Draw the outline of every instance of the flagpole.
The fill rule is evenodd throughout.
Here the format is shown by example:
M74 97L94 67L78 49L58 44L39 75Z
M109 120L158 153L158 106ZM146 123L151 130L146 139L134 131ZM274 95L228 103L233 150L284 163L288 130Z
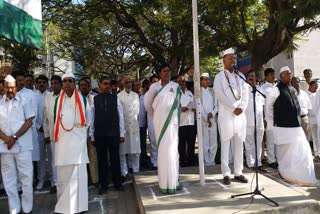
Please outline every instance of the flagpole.
M197 125L198 145L199 170L200 179L200 183L203 187L205 184L205 179L203 151L203 146L202 125L202 121L200 109L201 99L200 81L199 60L199 49L198 28L198 19L197 4L197 0L192 0L192 4L193 24L193 33L194 55L194 91L196 102Z

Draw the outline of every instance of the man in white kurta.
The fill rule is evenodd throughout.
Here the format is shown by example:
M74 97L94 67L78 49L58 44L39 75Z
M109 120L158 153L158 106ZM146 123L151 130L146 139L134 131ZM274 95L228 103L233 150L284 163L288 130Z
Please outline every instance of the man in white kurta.
M71 73L67 73L62 76L63 82L63 91L60 96L56 100L54 132L55 150L55 164L57 167L57 202L55 208L55 212L62 213L78 213L88 210L88 193L87 168L86 166L89 161L87 151L87 126L90 124L89 109L87 100L75 88L75 76Z
M39 87L37 91L35 92L36 94L38 106L38 112L36 120L36 124L37 132L39 147L40 155L40 159L37 163L38 177L38 183L36 187L37 191L43 188L46 178L47 166L46 168L47 162L47 157L48 159L48 165L51 166L52 164L51 151L50 144L47 144L45 141L44 131L43 127L45 120L45 100L47 93L48 83L48 79L45 75L41 75L35 79ZM50 166L48 171L51 176L52 174L52 169Z
M203 73L200 78L201 92L201 107L200 111L202 116L202 122L203 140L204 162L205 166L215 165L215 158L218 146L217 141L217 116L218 108L216 104L216 100L214 96L213 89L208 87L209 81L209 73Z
M178 75L178 82L180 86L181 92L181 97L180 101L181 109L181 113L179 127L179 147L178 147L180 159L180 166L190 166L194 165L195 161L195 128L194 126L195 122L194 117L195 119L195 100L193 95L191 91L186 88L186 83L184 75Z
M160 81L153 84L145 96L145 106L147 111L153 108L154 112L153 121L158 148L158 171L159 187L161 192L167 194L175 193L179 184L178 180L179 172L178 136L178 129L180 109L179 107L181 91L177 83L170 82L170 68L167 66L162 66L160 73Z
M125 142L120 145L120 156L121 176L126 176L128 172L128 168L131 168L133 172L139 172L140 155L141 151L140 144L140 132L138 120L139 108L139 97L137 93L131 91L132 83L129 77L125 76L122 80L124 86L124 90L121 91L118 95L118 97L121 102L123 109L123 115L126 133L125 138ZM128 160L128 166L126 165ZM128 158L127 161L126 154Z
M318 84L317 80L312 80L309 85L309 89L307 91L311 104L312 108L308 110L309 127L309 131L307 137L307 139L312 141L313 143L313 148L314 152L315 160L320 160L320 147L318 137L318 132L317 113L319 109L319 108L317 96Z
M221 168L224 179L224 184L230 185L231 181L230 177L231 175L231 170L228 165L229 165L230 144L233 148L234 160L234 171L235 179L246 184L248 181L242 173L243 167L243 142L245 141L246 133L246 117L244 113L246 109L248 101L248 88L246 84L235 72L233 68L235 61L235 55L234 50L230 48L224 52L223 56L224 70L218 73L215 78L214 85L214 90L218 103L219 108L218 113L218 124L221 140Z
M291 85L296 89L296 95L297 95L300 107L300 119L299 117L300 123L306 135L307 137L308 135L309 129L309 125L308 110L312 108L310 100L308 95L306 91L300 89L300 84L299 86L300 80L298 77L293 77L291 81Z
M98 187L99 183L98 182L98 163L97 156L96 147L92 142L88 134L87 146L89 161L89 162L90 182L96 187ZM83 96L87 98L90 110L94 103L94 96L95 96L91 91L91 83L90 79L87 79L87 77L84 77L79 80L78 84L79 90Z
M33 203L33 175L32 152L32 133L30 128L32 125L32 121L35 116L34 110L24 98L16 94L16 85L15 80L12 76L8 75L5 80L5 91L6 95L0 101L0 142L1 164L1 172L2 174L4 187L8 196L9 208L10 213L21 213L21 206L24 213L29 213L32 211ZM23 193L21 197L21 203L18 191L18 181L20 181Z
M31 128L32 132L32 140L33 146L32 155L32 159L35 163L36 162L40 160L40 154L38 136L36 122L37 117L39 117L40 111L38 111L39 105L38 107L37 97L34 91L25 87L24 85L25 83L25 78L24 73L17 72L14 76L16 79L17 95L21 96L21 97L25 98L26 102L28 102L28 105L31 105L34 110L36 114L36 115L33 120L33 123Z
M47 92L47 94L45 98L44 113L44 131L45 143L49 145L50 145L50 149L51 150L47 149L48 153L48 159L51 158L51 161L49 161L50 165L49 165L51 173L51 179L50 177L51 184L50 193L56 193L57 177L57 172L54 159L55 149L54 150L55 145L53 140L54 138L54 109L55 101L62 91L61 89L62 87L62 80L60 76L54 75L51 79L51 86L52 92Z
M247 121L247 125L245 145L246 163L249 168L255 167L255 162L256 158L255 151L255 142L254 133L255 127L254 116L254 112L253 87L249 86L249 98L248 105L245 111ZM263 172L267 172L267 170L263 167L261 162L262 144L263 136L264 132L263 113L263 108L265 101L263 96L257 91L255 96L256 112L256 122L257 144L257 161L258 159L257 165L259 170ZM252 85L256 86L256 81L255 72L252 70L250 70L247 75L247 81L251 83ZM263 93L260 87L257 87L258 90Z
M276 169L278 168L278 164L276 162L276 149L274 143L274 139L272 131L272 128L273 124L269 124L267 123L265 132L266 134L266 143L267 151L268 163L271 168ZM275 73L274 69L270 68L268 68L264 71L265 81L266 81L264 85L262 85L262 89L263 91L267 98L268 96L268 95L274 86L275 77ZM266 98L265 100L265 107L266 105ZM264 113L266 114L265 110L264 108Z
M273 125L273 131L275 140L278 164L279 164L278 170L282 178L288 181L302 185L313 186L317 185L318 181L315 176L314 165L310 147L302 128L299 122L298 118L300 114L300 108L298 99L296 95L296 91L290 84L292 74L288 66L285 66L280 69L280 82L272 89L267 98L266 115L267 122Z

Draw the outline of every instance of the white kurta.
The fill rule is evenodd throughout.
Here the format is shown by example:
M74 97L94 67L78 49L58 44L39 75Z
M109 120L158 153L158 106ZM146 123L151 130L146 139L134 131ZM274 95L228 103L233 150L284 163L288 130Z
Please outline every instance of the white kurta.
M145 106L147 110L152 108L154 111L154 116L153 120L158 148L158 175L160 191L164 193L175 193L178 185L179 156L178 151L178 141L179 107L181 91L177 83L170 82L164 87L161 86L161 81L159 81L150 86L149 93L145 95Z
M31 128L19 137L13 147L9 151L6 144L0 139L1 169L4 187L8 196L9 207L10 213L18 213L21 211L21 207L24 212L29 212L32 210L33 202L33 188L32 184L33 178L32 149L32 132ZM12 136L20 129L27 119L35 116L34 110L27 100L16 94L16 97L10 100L5 97L0 100L0 130L8 136ZM23 193L21 197L21 203L18 191L18 185L17 181L21 182Z
M75 92L70 98L65 94L61 110L61 121L59 129L58 140L55 145L55 164L57 167L57 196L58 200L55 208L55 212L64 213L76 213L88 210L88 197L87 176L86 165L89 161L87 151L87 127L90 123L90 112L88 102L85 108L84 105L83 98L79 92L86 119L86 127L81 127L80 113L75 99ZM71 131L67 131L62 128L61 123L63 124L66 129L70 129L76 123L74 127Z
M274 139L272 131L273 124L271 124L267 122L266 133L266 141L267 151L268 163L270 164L276 162L276 151L274 143ZM263 91L267 98L274 85L272 83L266 82L262 87ZM266 105L266 98L265 100L265 107ZM265 114L266 114L266 110L264 109Z
M246 133L246 117L244 111L246 110L248 101L248 88L246 83L238 76L233 72L231 73L227 70L218 73L215 78L214 85L214 90L216 97L218 101L218 124L221 140L221 168L223 176L230 176L231 172L229 166L229 162L230 146L232 147L234 155L234 173L236 177L242 174L243 164L243 142L245 141ZM237 116L233 112L237 107L242 109L243 112Z
M254 167L255 161L255 151L254 130L254 113L253 98L252 87L249 87L249 101L245 113L247 121L247 133L245 143L246 159L248 167ZM263 117L263 107L265 102L264 97L257 92L256 93L256 99L255 97L256 105L256 122L257 128L256 126L257 136L257 148L258 162L258 166L261 166L261 162L262 144L264 130ZM262 89L258 87L257 89L263 93L264 93Z
M185 112L181 112L180 123L179 125L182 126L193 126L195 123L194 111L191 109L195 109L195 100L193 95L192 92L186 89L184 94L182 91L180 103L182 108L183 107L187 107L189 109Z
M204 155L204 164L207 166L214 165L215 163L215 158L218 146L217 141L217 115L218 109L217 105L216 100L213 94L213 90L210 88L206 88L206 89L201 87L201 101L200 110L202 118L203 143ZM210 128L207 121L207 117L210 112L214 116L210 120L212 124Z
M30 104L34 110L36 114L34 119L33 120L33 124L31 128L32 132L32 141L33 145L32 156L32 160L35 161L39 161L40 159L40 153L38 136L37 129L37 124L36 120L39 115L40 112L38 110L38 104L36 95L34 91L26 88L24 88L17 92L17 95L21 96L24 100L25 99L29 106Z
M318 111L316 103L316 93L312 93L309 91L307 91L311 104L312 108L308 110L309 128L309 132L307 136L307 139L312 141L313 143L314 154L315 156L319 156L320 154L320 142L318 139L318 132L317 113Z
M126 131L125 139L124 143L120 144L120 157L121 175L125 177L128 172L128 168L132 168L133 172L139 172L140 163L139 159L141 151L140 142L140 130L138 121L139 109L139 95L132 91L128 93L124 90L117 95L123 107L124 122ZM128 166L126 165L128 161ZM127 153L128 159L126 156Z
M318 181L315 176L314 165L313 161L310 147L305 135L301 127L297 127L291 128L274 126L273 131L275 142L277 146L277 158L279 166L278 170L283 178L288 181L302 185L306 185L310 186L317 185ZM278 88L274 87L269 94L267 98L266 113L266 117L269 123L273 124L274 103L279 96L280 92Z
M44 139L44 134L45 114L45 101L47 94L46 90L42 93L39 91L36 92L37 104L38 108L37 110L38 112L36 120L36 124L38 139L39 148L40 156L40 160L37 162L38 176L39 183L44 183L44 182L46 178L46 162L48 156L48 165L52 166L52 155L51 151L50 144L45 144ZM50 166L49 170L49 171L52 176L52 168ZM41 126L43 129L43 131L40 131ZM40 184L40 189L41 189L43 185L41 186Z
M140 132L138 120L139 108L139 95L134 92L127 93L124 89L123 91L118 94L118 97L121 102L123 109L124 121L126 133L125 138L125 142L121 144L120 145L120 154L132 154L139 153L141 152L140 143Z

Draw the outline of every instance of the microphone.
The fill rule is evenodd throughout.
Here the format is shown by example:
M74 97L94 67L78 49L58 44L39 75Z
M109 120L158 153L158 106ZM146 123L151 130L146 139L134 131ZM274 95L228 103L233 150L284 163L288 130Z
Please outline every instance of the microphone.
M239 71L236 64L232 64L231 66L234 70L234 72L238 73Z

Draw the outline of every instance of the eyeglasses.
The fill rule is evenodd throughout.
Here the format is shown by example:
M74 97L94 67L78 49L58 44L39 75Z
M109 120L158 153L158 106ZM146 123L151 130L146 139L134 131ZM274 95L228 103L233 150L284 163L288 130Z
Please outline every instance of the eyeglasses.
M68 83L66 82L72 83L75 81L72 79L65 79L64 78L63 83Z
M11 86L9 87L3 87L8 90L10 89L13 90L17 88L15 86Z

